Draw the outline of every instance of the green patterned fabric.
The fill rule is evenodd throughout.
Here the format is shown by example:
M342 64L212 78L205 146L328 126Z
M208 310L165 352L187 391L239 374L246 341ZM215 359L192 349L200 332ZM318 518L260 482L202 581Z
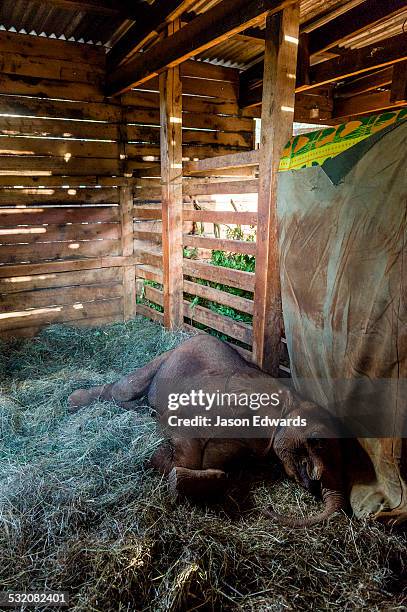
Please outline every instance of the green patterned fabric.
M402 109L386 112L379 115L367 116L360 119L350 121L337 126L326 128L305 134L295 136L289 141L284 149L280 162L280 171L292 170L314 166L320 166L327 160L335 157L346 150L367 138L407 118L407 107Z

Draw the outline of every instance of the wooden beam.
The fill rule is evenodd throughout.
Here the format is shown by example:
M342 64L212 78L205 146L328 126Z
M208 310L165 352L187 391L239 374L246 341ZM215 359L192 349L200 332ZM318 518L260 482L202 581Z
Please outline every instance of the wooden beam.
M259 174L258 217L253 326L253 359L260 367L274 376L278 376L282 329L282 317L277 216L277 175L281 153L284 146L291 136L294 112L295 80L299 30L299 3L284 9L279 15L268 17L266 27L266 43L263 84L262 115Z
M334 94L335 99L348 98L357 95L389 86L392 82L393 78L393 66L390 66L375 72L365 75L365 74L349 82L347 82L340 86L336 87ZM397 65L401 65L404 63L396 64Z
M375 0L368 0L341 15L308 34L307 53L311 58L317 53L337 45L344 39L350 35L364 29L386 17L390 17L405 9L405 0L389 0L379 3ZM260 104L261 98L261 80L263 75L263 62L262 60L242 73L240 79L240 90L242 94L240 104L242 108L252 105ZM330 81L335 81L351 74L340 74L335 79L335 72L338 68L333 63L323 62L314 68L317 74L320 67L328 66L334 77ZM353 56L348 56L349 51L344 53L342 57L349 57L348 71L349 73L353 62L358 59L356 50ZM309 85L310 82L306 76L305 80L297 79L298 91L302 90L299 85ZM371 60L377 49L379 50L384 43L380 42L370 46L373 53ZM299 65L309 62L307 58L301 58L304 50L300 49ZM255 96L249 94L250 89L258 85L260 86L256 91ZM369 54L361 58L359 64L363 65L364 57L369 61ZM299 76L303 76L305 71L301 70ZM314 81L322 80L314 77Z
M329 83L341 80L376 69L391 65L407 59L407 34L404 33L380 42L372 44L362 48L350 50L338 57L318 64L310 68L310 84L297 84L296 91L304 91Z
M343 99L338 99L334 104L334 110L332 118L329 123L334 124L352 117L356 117L360 115L375 113L394 108L398 108L406 106L406 102L401 101L392 103L390 90L384 91L370 92L349 98Z
M390 97L391 102L397 103L407 100L407 61L398 63L394 66L393 70L393 74Z
M142 19L137 19L135 24L131 26L112 48L107 55L107 63L108 71L116 68L123 60L128 59L146 44L150 40L158 35L165 25L178 17L191 6L195 3L196 0L158 0L151 6L145 3L143 4L142 15Z
M191 175L201 173L208 171L221 170L232 168L234 169L244 167L258 166L259 162L259 150L253 150L251 151L241 152L195 161L184 163L184 175Z
M183 258L183 214L182 177L182 89L179 65L162 72L159 79L160 95L160 142L161 164L162 200L162 233L163 267L164 319L165 326L171 328L180 328L183 324L183 274L182 270ZM179 19L168 25L168 33L170 37L179 27Z
M380 2L376 0L366 0L361 4L352 8L314 31L310 34L309 49L311 55L334 47L342 41L350 36L355 35L378 22L386 18L390 18L406 8L406 4L405 0L387 0Z
M135 57L123 66L112 72L107 82L107 95L116 95L147 81L167 68L176 66L184 61L205 50L212 47L251 26L258 25L269 11L275 12L294 0L229 0L221 2L197 17L183 28L154 46L145 53Z
M125 257L130 257L134 255L133 222L133 198L132 189L130 185L120 187L121 234L122 254ZM123 315L125 321L133 318L136 314L136 297L135 274L135 267L134 263L131 265L125 265L122 270L123 290Z

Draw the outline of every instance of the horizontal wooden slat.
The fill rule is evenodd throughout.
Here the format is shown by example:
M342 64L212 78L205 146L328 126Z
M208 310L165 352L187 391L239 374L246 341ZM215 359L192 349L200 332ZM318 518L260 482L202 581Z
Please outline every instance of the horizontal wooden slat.
M119 163L119 159L91 158L77 158L73 156L68 161L63 157L36 156L26 155L21 156L17 155L11 155L0 157L0 173L5 174L27 174L36 175L41 172L50 175L62 175L66 176L71 175L75 176L88 175L115 175L120 173ZM148 164L133 163L129 166L141 168L145 166L148 167Z
M194 282L184 280L184 291L189 294L203 298L235 309L248 314L253 314L253 301L221 290ZM153 277L149 280L155 280Z
M134 206L133 211L133 217L137 219L154 220L158 220L162 218L162 214L161 205L155 204L150 205L144 205L142 206L138 205Z
M43 326L49 324L68 322L89 319L97 317L108 317L114 315L122 315L123 309L123 301L121 297L110 299L83 303L81 308L75 307L75 305L67 305L23 311L19 310L12 313L0 313L0 330L15 329L19 329L32 326Z
M192 221L225 224L248 225L257 225L257 213L238 211L221 211L199 210L185 210L183 214L185 220Z
M80 286L44 289L14 293L8 293L0 296L0 309L2 313L11 312L33 308L39 308L57 305L68 305L77 303L90 302L96 300L118 298L122 297L123 289L121 283L109 283L102 285Z
M102 61L99 66L94 64L88 64L84 61L74 62L64 59L56 59L52 61L47 58L31 55L24 55L18 47L13 53L5 51L0 45L0 68L2 73L6 74L51 79L59 81L68 81L74 83L90 83L99 85L103 84L104 69Z
M133 256L109 256L105 257L99 257L84 259L57 261L42 263L17 264L0 266L0 278L12 278L10 277L49 274L54 274L62 272L68 272L80 270L92 270L101 268L122 267L128 265L136 265L136 258Z
M156 310L144 304L137 304L136 311L137 315L141 315L145 317L161 324L163 324L163 313L159 312Z
M54 98L68 100L73 97L72 83L68 81L63 81L27 76L21 77L13 75L0 74L0 94L7 94L32 96L42 98ZM87 102L102 102L106 99L102 87L89 83L75 83L75 90L74 94L75 100Z
M134 240L134 252L137 264L143 264L150 265L158 267L162 267L162 251L161 247L150 245L146 242L138 240Z
M183 193L186 195L203 195L226 194L233 194L254 193L258 193L258 179L252 179L254 180L212 182L204 183L193 181L183 181Z
M209 159L206 159L185 163L184 168L184 175L206 172L206 170L218 170L226 168L236 168L246 166L256 166L259 162L259 150L250 150L252 151L231 154Z
M8 245L0 245L0 263L17 263L26 261L31 262L40 261L46 259L57 259L81 257L112 256L119 255L121 250L121 243L117 240L102 240L100 241L66 242L42 243L37 243L35 248L30 244Z
M0 134L12 136L32 136L43 137L88 139L105 140L116 140L118 137L118 125L103 122L81 121L74 121L49 118L35 118L23 116L0 116ZM149 134L148 129L134 126L132 135L135 139L145 134ZM155 128L150 128L152 134Z
M5 278L0 278L0 294L22 292L30 290L56 288L80 285L92 285L96 284L117 282L118 277L117 270L113 268L102 268L91 270L83 270L68 272L62 272L16 276Z
M183 267L184 275L203 279L253 292L254 290L254 273L217 266L206 262L184 258L183 263Z
M122 177L114 177L90 175L91 176L71 176L67 177L61 176L50 176L0 175L0 188L4 187L23 186L27 188L36 188L40 186L45 187L88 187L97 186L106 187L123 186L129 184L133 184L137 179Z
M136 265L136 277L156 282L162 284L163 280L163 276L162 271L158 268L152 266L146 265Z
M93 224L84 224L36 226L13 228L0 228L0 245L9 244L15 244L18 250L18 243L28 243L32 244L53 242L60 241L75 241L103 239L104 240L118 240L120 237L120 224ZM36 246L31 247L36 249Z
M51 39L44 37L32 36L2 31L0 34L0 47L4 52L13 53L22 53L29 56L42 57L48 60L57 59L68 60L75 63L80 62L94 64L96 67L104 65L105 59L105 52L103 48L92 45L74 45L70 42Z
M250 345L252 340L252 328L247 324L234 320L229 317L216 313L204 307L194 305L193 307L190 302L184 300L184 316L191 320L201 323L244 343ZM146 299L162 306L163 302L163 292L150 286L144 286L144 294Z
M119 221L119 211L118 207L89 206L67 207L61 207L57 208L53 206L41 208L36 207L28 208L0 208L0 227L14 227L20 225L62 224L71 223L80 223L84 222L93 223L113 223Z
M189 234L184 234L183 239L184 246L189 246L195 248L200 248L226 251L234 253L240 253L250 255L256 255L256 244L255 242L240 240L233 240Z
M5 206L15 204L23 204L31 206L46 204L76 204L80 203L91 204L118 204L119 198L119 190L114 188L103 188L85 189L79 188L63 189L54 187L45 189L39 188L22 188L0 189L0 205Z
M0 136L0 155L10 155L8 154L23 155L61 157L68 155L75 157L106 158L118 158L118 150L116 142L85 141L68 139L60 139L32 137L34 138L11 136ZM135 153L136 147L133 148Z
M5 114L38 117L44 117L66 119L98 121L119 122L122 116L121 109L117 102L113 101L109 101L109 103L84 102L78 101L49 99L45 98L41 99L15 95L0 95L0 113Z

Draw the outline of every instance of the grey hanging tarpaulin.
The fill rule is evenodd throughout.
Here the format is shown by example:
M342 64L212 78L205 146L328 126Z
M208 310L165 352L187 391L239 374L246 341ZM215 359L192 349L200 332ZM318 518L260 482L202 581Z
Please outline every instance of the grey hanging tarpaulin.
M348 440L347 462L351 503L357 515L376 514L400 521L407 520L407 445L403 437L407 421L407 202L406 167L407 122L402 122L377 139L365 144L362 153L355 156L351 148L330 161L348 169L337 183L332 182L322 166L318 166L280 173L278 204L283 312L293 379L298 391L319 404L329 408L347 405L349 398L359 383L372 386L373 393L365 394L362 418L357 413L361 406L350 402L354 415L347 413L348 423L352 415L359 421L355 431L362 431L361 421L367 412L370 416L364 422L367 434L357 434L358 442ZM375 417L371 419L370 404L375 404Z

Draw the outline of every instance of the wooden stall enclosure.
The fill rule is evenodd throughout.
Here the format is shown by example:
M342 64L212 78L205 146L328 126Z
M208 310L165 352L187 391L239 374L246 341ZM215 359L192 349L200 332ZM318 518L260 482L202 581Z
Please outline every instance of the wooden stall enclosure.
M14 26L15 15L0 7L0 17L6 24L0 36L0 336L33 335L47 323L62 322L90 325L131 319L137 312L172 327L193 327L219 335L270 372L288 373L279 294L276 207L277 166L281 149L292 132L293 121L326 125L379 110L397 108L406 105L406 36L402 28L406 15L405 0L344 2L330 1L325 8L302 0L214 1L205 6L195 0L149 3L142 24L133 11L107 3L47 2L53 10L42 31L31 31L29 12L22 11L19 28ZM261 117L260 143L255 141L255 122ZM228 254L248 265L232 264ZM63 10L71 19L62 21Z

